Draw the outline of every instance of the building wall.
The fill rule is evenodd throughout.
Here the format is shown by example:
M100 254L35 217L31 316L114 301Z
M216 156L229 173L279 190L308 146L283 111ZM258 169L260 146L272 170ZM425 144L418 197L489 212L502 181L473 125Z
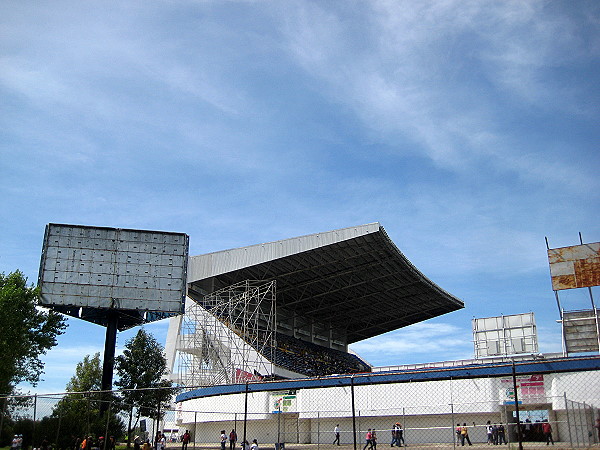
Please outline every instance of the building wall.
M397 421L404 425L406 442L451 442L454 437L454 428L458 422L469 426L471 441L486 442L485 424L488 420L492 423L504 423L507 428L507 437L513 442L516 438L513 413L515 404L504 404L513 387L505 377L395 383L354 387L354 409L356 417L357 441L363 443L365 431L369 428L377 429L379 443L389 443L391 426ZM342 442L349 443L353 441L352 399L350 386L299 390L289 397L285 413L277 414L276 400L286 394L279 392L249 392L247 404L244 393L201 398L181 402L178 417L180 428L194 430L199 442L217 442L220 430L236 428L241 439L245 407L247 406L246 434L250 442L255 438L261 443L275 443L278 435L286 443L332 443L335 424L340 424ZM587 435L589 424L593 425L591 409L569 416L565 400L580 410L584 401L588 407L600 408L600 370L572 373L556 373L543 376L545 396L522 400L521 411L536 410L546 411L553 426L555 440L569 441L575 433Z

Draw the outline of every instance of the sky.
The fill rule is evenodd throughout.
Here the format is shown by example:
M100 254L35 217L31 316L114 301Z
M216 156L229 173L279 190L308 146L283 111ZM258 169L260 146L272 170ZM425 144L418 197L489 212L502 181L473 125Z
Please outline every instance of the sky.
M587 242L600 242L599 210L600 126L600 3L596 1L482 0L256 1L164 0L96 2L6 0L0 3L0 272L21 271L36 284L45 224L58 223L182 232L190 236L190 255L195 255L379 221L393 241L423 274L465 303L465 309L352 345L352 349L376 366L473 358L472 318L535 312L540 352L561 352L559 313L550 282L545 237L553 248ZM43 380L32 392L62 392L83 356L103 350L104 328L70 318L68 330L45 357ZM591 308L587 289L560 292L561 305L568 310ZM168 323L164 321L145 326L164 344ZM137 330L118 334L118 352Z

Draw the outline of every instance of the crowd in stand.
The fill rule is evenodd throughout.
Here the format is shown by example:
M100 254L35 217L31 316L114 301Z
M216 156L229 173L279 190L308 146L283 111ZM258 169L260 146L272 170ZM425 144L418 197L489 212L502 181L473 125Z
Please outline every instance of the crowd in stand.
M276 342L275 346L267 350L267 356L277 365L292 371L304 374L310 376L322 376L334 374L342 374L364 372L370 371L370 367L355 355L344 352L294 338L281 333L276 333L275 338Z

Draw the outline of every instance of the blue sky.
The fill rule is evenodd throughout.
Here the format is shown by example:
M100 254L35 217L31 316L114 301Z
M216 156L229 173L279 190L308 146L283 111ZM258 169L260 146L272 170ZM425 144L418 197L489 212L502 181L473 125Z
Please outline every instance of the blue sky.
M131 2L5 1L0 4L0 183L3 201L0 225L0 271L21 270L36 282L44 227L49 222L187 232L192 255L379 221L399 248L429 278L464 301L466 309L354 345L354 349L375 365L467 358L473 356L471 318L534 311L543 352L561 351L557 309L550 283L544 236L554 248L578 243L578 231L586 242L600 241L599 206L600 3L593 1L312 1L202 1L184 0ZM103 349L104 328L70 319L70 328L46 358L46 370L38 391L61 392L83 356ZM561 292L565 309L589 308L586 290ZM146 328L164 342L167 324L159 322ZM119 347L132 335L119 334Z

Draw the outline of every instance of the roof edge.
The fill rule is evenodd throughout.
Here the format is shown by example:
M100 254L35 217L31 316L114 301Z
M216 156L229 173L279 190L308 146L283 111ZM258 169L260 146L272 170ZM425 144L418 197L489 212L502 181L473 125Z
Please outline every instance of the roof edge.
M264 243L193 256L189 257L188 272L188 283L201 280L242 268L293 255L336 243L379 232L383 229L378 221L366 224L354 226Z

